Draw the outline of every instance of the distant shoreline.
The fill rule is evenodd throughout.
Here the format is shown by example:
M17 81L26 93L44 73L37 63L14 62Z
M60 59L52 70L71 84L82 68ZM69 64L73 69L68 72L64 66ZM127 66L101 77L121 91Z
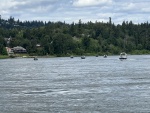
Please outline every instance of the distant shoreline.
M103 55L113 56L120 55L120 53L116 54L114 54L107 52L106 53L102 52L103 53L100 52L98 53L83 53L79 55L78 53L78 55L69 53L64 55L64 54L47 55L39 56L35 54L29 55L31 54L15 54L12 56L4 55L0 55L0 59L4 59L15 58L32 58L36 57L41 58L48 58L63 57L71 57L71 56L75 57L79 57L84 55L85 56L105 56ZM127 52L128 55L150 55L150 51L144 50L135 50L137 51L133 51L129 53Z
M72 55L71 56L65 55L59 56L55 55L51 55L39 56L30 56L26 55L28 56L23 56L19 55L14 57L11 57L7 55L0 55L0 59L7 59L20 58L32 58L36 57L41 58L50 58L63 57L72 57L70 56L79 57L83 55ZM86 54L83 56L104 56L102 55L96 55L90 54L92 55L88 54ZM146 53L148 54L130 54L130 53L127 55L150 55L150 54ZM111 55L113 54L108 54L108 58L110 56L117 56L117 54ZM119 57L119 54L118 55Z

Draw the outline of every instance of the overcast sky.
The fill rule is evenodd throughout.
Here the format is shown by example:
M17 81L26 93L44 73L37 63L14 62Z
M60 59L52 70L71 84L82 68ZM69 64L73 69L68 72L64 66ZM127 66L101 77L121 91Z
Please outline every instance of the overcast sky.
M116 23L114 24L119 24L123 22L124 21L128 21L132 20L133 23L142 23L146 22L150 20L150 0L0 0L0 14L3 19L7 19L11 16L22 21L29 20L29 21L33 20L52 21L54 22L59 21L64 21L67 23L78 22L80 18L83 22L91 21L93 22L97 21L104 22L108 22L110 17L112 18L112 22Z

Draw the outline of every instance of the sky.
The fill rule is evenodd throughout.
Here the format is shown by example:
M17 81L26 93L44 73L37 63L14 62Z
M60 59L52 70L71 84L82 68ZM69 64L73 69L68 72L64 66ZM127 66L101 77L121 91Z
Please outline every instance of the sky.
M85 23L89 21L96 22L96 21L101 22L107 22L109 21L109 17L111 17L113 23L116 24L120 24L124 21L131 21L136 24L146 22L150 20L150 0L0 0L0 14L2 19L7 19L11 16L15 18L15 20L26 21L38 20L43 21L50 21L55 22L59 21L68 23L77 22L81 19L82 22Z

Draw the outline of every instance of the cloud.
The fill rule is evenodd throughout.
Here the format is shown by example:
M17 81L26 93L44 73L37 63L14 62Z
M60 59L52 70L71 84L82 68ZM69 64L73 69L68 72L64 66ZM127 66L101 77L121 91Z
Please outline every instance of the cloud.
M35 0L37 1L33 0L34 1L30 0L0 0L3 2L0 5L0 14L5 18L9 18L11 16L19 18L24 20L25 19L29 20L34 19L41 17L40 21L41 20L42 20L43 15L49 15L50 11L51 13L53 12L57 9L56 4L57 6L58 0Z
M0 9L2 10L6 9L17 6L18 5L25 4L25 2L24 1L20 2L13 0L2 0L1 4L0 7L1 5Z
M91 22L99 21L108 22L110 17L112 18L112 22L116 24L121 23L125 20L129 21L131 20L135 23L139 23L144 22L150 19L149 12L150 14L150 1L148 0L1 0L0 7L0 14L2 18L7 19L11 16L15 18L23 21L28 20L35 20L52 21L56 22L57 21L66 21L67 23L78 22L80 18L83 22L93 21Z
M126 10L134 10L136 7L137 6L133 3L128 3L124 4L124 5L123 9Z
M14 8L15 9L17 5L21 5L26 3L24 1L20 2L13 0L2 0L0 6L0 13L1 15L5 15L10 14L11 11L8 9Z
M113 1L111 0L76 0L73 2L73 6L80 7L84 7L87 6L85 7L89 6L93 6L100 5L109 4Z
M148 8L142 8L141 10L146 13L150 13L150 7L146 7Z

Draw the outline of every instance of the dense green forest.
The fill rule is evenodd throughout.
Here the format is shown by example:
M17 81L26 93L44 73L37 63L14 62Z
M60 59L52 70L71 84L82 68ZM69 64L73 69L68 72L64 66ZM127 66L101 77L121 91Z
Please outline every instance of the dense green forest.
M0 18L0 54L6 54L5 49L6 46L10 47L21 46L28 50L27 51L29 55L52 55L63 56L70 55L75 54L73 55L92 54L97 54L101 55L106 54L120 54L120 52L124 51L131 54L148 54L150 50L150 25L148 22L137 24L135 24L131 21L123 21L121 25L115 25L111 20L111 18L109 18L107 23L95 21L94 23L90 21L84 24L80 19L78 23L74 23L69 24L64 22L54 22L48 21L50 22L36 21L25 21L15 20L12 16L7 20ZM3 39L11 37L12 39L9 44ZM40 47L36 45L40 45Z

